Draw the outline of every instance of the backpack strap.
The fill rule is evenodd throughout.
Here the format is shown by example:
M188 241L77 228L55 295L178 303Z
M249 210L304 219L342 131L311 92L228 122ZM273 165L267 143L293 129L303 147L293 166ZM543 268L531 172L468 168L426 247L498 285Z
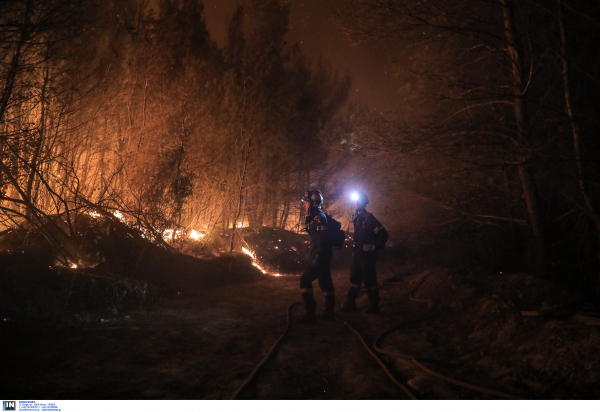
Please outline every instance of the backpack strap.
M364 219L362 225L364 229L365 227L365 225L368 218L372 216L372 214L368 212L367 213Z
M316 229L319 231L327 230L328 228L326 222L327 224L327 217L325 214L325 218L326 220L325 225L317 225ZM317 220L317 218L320 218L320 215L316 215L313 219L313 222Z

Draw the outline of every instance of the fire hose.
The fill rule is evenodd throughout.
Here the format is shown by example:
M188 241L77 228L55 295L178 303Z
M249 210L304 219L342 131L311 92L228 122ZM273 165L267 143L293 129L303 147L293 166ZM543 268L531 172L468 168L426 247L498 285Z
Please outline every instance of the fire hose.
M413 320L405 322L388 329L379 335L375 340L373 346L376 352L386 355L407 360L428 374L443 380L463 387L483 393L503 398L510 399L523 400L523 398L486 388L481 387L454 379L429 369L412 356L404 353L387 351L380 348L378 344L386 335L399 328L416 322L422 319L430 313L433 309L433 299L417 299L413 297L414 293L424 282L428 275L427 274L408 296L412 301L426 302L430 304L429 310L424 314ZM287 314L287 324L283 333L275 343L262 361L257 366L243 384L234 394L231 399L236 399L243 390L247 387L270 358L280 343L287 334L290 328L291 308L300 302L294 302L288 307ZM376 361L393 383L397 386L412 400L417 400L417 397L405 386L396 379L377 355L371 350L358 331L347 322L343 321L336 317L337 321L342 323L350 329L360 340L367 351Z
M385 331L380 335L376 339L373 346L375 351L382 354L407 360L428 374L443 380L457 385L463 387L483 393L507 399L524 400L523 398L486 388L481 387L457 380L436 372L426 367L411 355L400 352L393 352L384 350L379 347L378 342L385 336L391 332L407 324L416 322L417 320L403 323Z
M294 302L288 307L287 314L287 324L283 334L279 338L272 347L265 357L257 366L246 380L238 390L234 394L231 399L235 401L239 395L248 385L252 381L259 371L267 362L277 347L283 339L287 334L289 330L290 326L291 312L291 308L295 305L300 303L298 302Z
M367 351L377 362L384 371L391 381L403 391L412 400L417 400L418 398L412 394L412 393L407 387L403 385L398 381L395 378L384 364L375 353L373 353L362 337L359 332L355 329L348 323L336 318L336 320L342 323L349 328L352 332L356 334Z
M404 322L389 329L380 334L375 340L373 346L376 351L382 354L407 360L428 374L443 380L472 390L491 395L508 399L521 400L525 400L523 398L486 388L481 387L457 380L436 372L426 367L411 355L400 352L392 352L381 349L378 344L384 337L393 331L405 326L416 322L422 319L433 310L435 299L420 299L414 298L414 294L418 288L422 285L431 272L426 275L423 278L411 292L408 297L414 301L421 302L429 304L429 309L426 313L411 321ZM388 271L392 272L388 267Z
M287 314L287 324L283 333L275 343L262 361L257 366L246 380L234 394L231 398L233 400L237 399L239 395L252 381L258 373L271 357L277 347L289 331L291 315L291 308L295 305L300 303L298 302L294 302L288 307ZM372 352L360 334L351 325L336 318L336 320L340 321L354 332L359 338L363 345L371 356L373 357L391 380L395 384L412 399L416 400L417 398L411 393L409 389L396 380L387 368L374 352Z

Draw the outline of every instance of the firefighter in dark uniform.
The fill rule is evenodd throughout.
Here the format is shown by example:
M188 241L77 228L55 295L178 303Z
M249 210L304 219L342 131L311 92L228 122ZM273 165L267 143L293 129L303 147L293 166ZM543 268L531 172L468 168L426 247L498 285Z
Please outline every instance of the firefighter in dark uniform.
M325 311L318 317L322 320L334 320L334 309L335 301L334 286L331 277L330 265L332 258L332 244L328 241L327 230L327 218L320 208L323 201L322 193L316 189L305 192L304 203L306 228L311 238L311 247L308 266L300 280L301 295L306 307L306 315L295 320L300 324L314 324L317 320L316 313L316 302L314 298L312 282L318 278L319 287L325 295Z
M380 312L379 301L379 295L376 274L376 266L377 250L383 249L388 239L388 234L379 221L370 213L365 210L368 203L368 197L363 193L359 191L355 205L355 214L353 215L354 233L354 248L351 266L350 285L347 296L347 300L342 307L342 311L347 312L355 312L357 309L355 301L359 291L362 281L364 283L370 303L366 313L378 314Z

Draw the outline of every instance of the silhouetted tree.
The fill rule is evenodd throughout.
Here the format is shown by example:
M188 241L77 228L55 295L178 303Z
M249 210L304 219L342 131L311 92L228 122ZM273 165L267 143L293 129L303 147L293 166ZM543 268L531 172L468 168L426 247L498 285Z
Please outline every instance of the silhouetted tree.
M361 150L384 155L409 156L417 150L439 164L451 165L452 174L445 167L444 188L432 196L444 207L454 208L450 189L463 193L460 211L471 216L489 216L485 221L514 229L516 223L525 219L529 225L532 266L540 273L544 273L549 249L560 231L550 223L566 211L554 205L569 186L568 182L577 182L574 165L581 164L575 149L568 149L570 122L565 106L564 61L572 60L585 80L572 92L581 96L589 93L586 89L597 89L598 84L583 53L561 53L561 40L556 7L531 1L515 2L504 0L498 2L437 0L425 2L392 1L347 2L338 17L348 32L361 38L396 39L402 57L400 71L420 85L420 95L409 89L407 95L414 97L416 110L403 110L413 116L400 117L398 127L389 134L375 130L359 135ZM570 31L576 36L576 48L597 48L597 42L590 41L589 33L598 33L597 11L581 2L568 3L570 13ZM574 26L586 20L587 40ZM420 172L432 168L425 161ZM589 124L589 133L598 126ZM576 196L585 200L584 191ZM594 216L585 205L590 219Z

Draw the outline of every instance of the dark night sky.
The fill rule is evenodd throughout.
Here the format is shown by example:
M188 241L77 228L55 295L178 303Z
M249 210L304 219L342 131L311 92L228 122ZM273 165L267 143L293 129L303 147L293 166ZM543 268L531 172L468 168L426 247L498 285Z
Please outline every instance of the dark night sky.
M399 110L397 91L401 82L393 75L393 66L389 63L393 58L389 45L372 42L353 46L341 31L331 20L328 8L338 0L281 0L285 3L291 3L290 20L290 28L287 39L288 44L299 43L303 54L315 60L322 54L340 74L347 72L352 76L353 86L350 98L383 110ZM204 0L207 25L212 37L219 45L223 46L229 20L239 0Z

